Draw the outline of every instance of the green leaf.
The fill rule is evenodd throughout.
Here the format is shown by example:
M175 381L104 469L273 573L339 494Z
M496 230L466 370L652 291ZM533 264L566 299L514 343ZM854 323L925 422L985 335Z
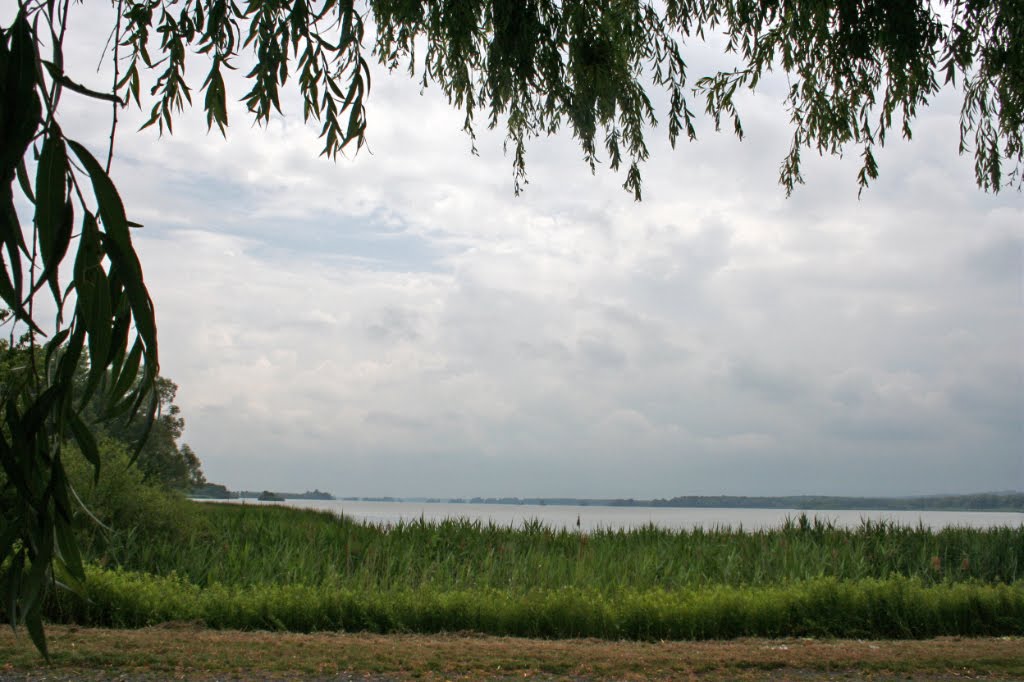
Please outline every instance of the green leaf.
M15 291L6 267L0 269L0 297L19 319L23 319L28 313L22 309L20 297Z
M89 374L82 398L83 404L90 398L100 379L104 376L106 368L106 362L109 356L112 336L112 314L110 296L110 289L105 272L100 267L94 271L91 284L95 287L92 298L92 307L88 314L89 318L88 324L89 332L88 345L91 364Z
M22 418L18 411L18 407L15 401L6 401L5 410L5 425L11 440L12 450L17 459L22 463L30 459L33 455L28 436L22 424Z
M3 530L0 534L0 565L4 565L12 547L20 534L21 529L15 519L11 519L12 522L5 523Z
M134 383L137 376L140 365L143 348L141 341L137 338L122 367L119 374L116 378L112 389L109 394L108 414L112 413L115 403L120 401L130 389Z
M130 318L128 314L123 313L118 315L115 319L111 334L110 353L104 365L111 368L112 375L111 379L115 381L127 349L128 338L130 323Z
M85 576L81 556L71 523L60 519L55 525L56 540L59 551L59 558L63 566L70 576L80 583L84 582ZM65 477L61 482L61 489L66 490L69 484ZM55 476L57 471L55 467Z
M25 412L22 423L27 432L34 433L40 431L44 421L49 417L53 407L63 396L64 388L55 384L51 384L33 401Z
M75 324L64 350L58 361L56 375L53 383L60 383L66 386L70 386L74 378L85 342L86 331L83 324Z
M12 191L9 185L0 184L0 243L7 249L7 262L0 270L0 297L17 318L25 323L35 332L42 333L42 331L34 321L22 302L22 253L26 252L20 224L14 207Z
M8 177L8 173L15 170L17 165L24 155L41 121L41 103L36 90L36 38L23 10L17 16L0 43L0 66L5 67L0 75L5 101L3 108L3 127L0 133L4 140L0 148L0 169L3 177ZM6 37L11 37L8 45Z
M34 492L31 485L23 473L19 456L24 450L14 449L17 444L12 437L12 445L9 445L2 432L0 432L0 463L10 482L14 484L17 493L24 500L30 500ZM12 424L14 420L10 419L13 411L9 402L5 417L8 424Z
M25 616L25 626L34 644L48 663L50 660L46 639L42 624L41 615L41 606L28 612Z
M138 410L147 393L150 392L150 404L146 411L146 416L141 435L129 459L129 465L134 464L140 455L143 447L147 440L155 422L156 412L158 404L158 397L153 385L155 374L151 369L147 367L144 372L144 378L141 386L140 384L138 401L133 409L133 413Z
M117 268L130 302L136 327L146 346L147 361L155 365L158 361L156 325L152 302L144 284L141 267L131 242L128 224L122 202L111 180L102 167L83 145L68 139L68 144L85 167L91 178L106 236L104 244L113 266Z
M83 219L78 254L73 268L77 294L76 319L87 330L91 365L88 378L79 398L81 406L87 404L92 397L105 371L111 348L112 335L116 331L112 317L111 286L102 265L102 251L100 247L100 233L94 217L87 212Z
M62 298L60 294L59 276L59 266L67 252L71 239L74 221L74 209L70 197L65 203L64 210L57 224L56 241L52 244L51 263L46 269L45 273L50 283L54 299L58 306L62 305Z
M23 192L29 200L33 203L35 202L35 197L28 176L24 161L24 158L19 160L16 171L19 184Z
M101 462L96 442L92 432L77 413L72 413L68 415L68 421L75 439L85 459L93 465L94 471L94 483L98 483L101 467Z
M63 329L56 333L45 345L45 362L46 374L49 375L49 368L52 360L55 354L70 334L70 329Z
M55 131L46 136L37 166L35 191L36 197L35 223L39 240L40 252L44 268L39 280L48 280L56 302L60 301L59 285L57 281L57 272L70 240L73 208L66 195L68 166L65 146L58 129L54 125Z
M105 232L121 250L123 256L135 255L132 248L126 216L122 201L113 183L101 165L85 147L76 141L68 140L68 145L83 164L90 177ZM140 268L137 260L126 264L129 271L137 275Z
M92 214L87 212L83 218L78 252L74 266L74 277L77 296L76 311L76 318L79 324L83 326L88 334L89 347L94 366L105 358L111 332L109 319L110 313L109 290L105 273L102 266L102 253L98 226ZM95 387L95 379L91 371L89 380L81 398L83 404L88 401ZM103 355L94 355L99 349L103 349Z
M31 565L25 577L20 598L20 607L25 615L38 610L41 604L41 598L46 591L55 544L53 528L55 518L49 512L51 486L48 485L38 506L46 512L39 514L39 524L29 533Z
M7 602L6 607L12 628L17 626L19 619L18 599L22 592L21 585L24 568L25 558L25 551L23 549L14 555L10 563L6 568L7 585L5 586L7 590Z

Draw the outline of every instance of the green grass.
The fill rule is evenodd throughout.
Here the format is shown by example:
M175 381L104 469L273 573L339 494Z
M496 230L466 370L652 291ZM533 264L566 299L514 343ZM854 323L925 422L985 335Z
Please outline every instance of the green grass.
M926 585L968 581L1011 584L1024 579L1024 528L928 530L872 522L851 530L800 517L778 529L749 532L728 529L675 531L650 526L630 531L601 531L583 534L532 523L521 529L463 520L434 523L412 522L386 527L359 523L327 513L278 507L204 504L195 506L202 522L186 524L186 531L146 530L144 541L125 542L114 548L94 541L91 556L112 566L161 575L173 573L196 585L335 584L358 590L428 589L443 590L497 589L514 592L571 587L611 594L624 590L687 589L712 585L763 586L828 577L844 580L883 579L894 576L911 577Z
M110 536L93 533L88 539L91 567L84 597L63 593L49 603L53 620L130 628L171 620L194 620L212 627L309 631L336 629L384 632L429 632L471 630L501 635L662 639L756 636L918 637L945 635L1020 635L1024 630L1024 528L930 530L868 522L853 531L800 517L777 529L753 532L726 529L675 531L646 527L630 531L573 532L531 523L520 529L467 521L400 523L391 527L363 524L322 512L273 507L187 503L187 524L155 524Z
M215 628L283 630L305 632L324 630L424 633L471 630L490 634L538 637L587 637L642 639L716 639L749 636L874 637L904 638L949 635L1018 635L1024 631L1024 590L1020 586L955 584L928 587L913 579L843 581L825 578L772 587L741 587L721 586L679 591L624 589L612 595L578 588L534 589L521 593L492 589L440 591L430 589L365 591L333 585L270 585L236 587L214 584L202 589L180 578L93 569L87 580L86 600L64 593L50 607L51 616L62 621L117 627L138 627L169 621L196 621Z

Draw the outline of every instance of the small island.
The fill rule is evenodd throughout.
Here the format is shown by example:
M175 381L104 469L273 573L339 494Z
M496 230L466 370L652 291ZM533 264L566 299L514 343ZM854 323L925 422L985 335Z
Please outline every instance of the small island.
M263 502L284 502L285 498L280 495L269 491L265 490L257 496L257 500Z

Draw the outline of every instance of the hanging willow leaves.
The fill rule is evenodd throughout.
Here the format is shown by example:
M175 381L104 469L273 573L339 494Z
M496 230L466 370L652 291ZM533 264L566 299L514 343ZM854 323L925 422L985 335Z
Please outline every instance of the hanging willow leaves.
M56 114L62 88L91 95L63 74L59 31L55 30L64 14L64 3L52 3L19 13L0 39L0 127L5 142L0 149L0 241L3 247L0 292L4 306L13 312L11 341L0 341L5 370L0 385L0 500L3 504L0 532L0 612L13 625L23 624L41 653L47 654L42 617L43 598L56 582L80 586L84 573L72 523L77 513L62 461L70 441L99 477L101 462L92 428L81 411L93 393L103 393L109 416L142 410L141 419L151 422L155 395L152 384L158 370L156 328L153 307L131 239L124 207L113 181L85 146L65 137ZM13 197L17 189L32 208L31 240L26 241ZM47 291L56 314L51 322L36 317L36 297ZM69 286L62 291L59 276L69 250L76 255ZM53 56L45 65L38 53L41 43L35 31L45 28ZM84 387L76 386L76 376L87 357L89 369ZM115 382L109 378L131 376L130 386ZM13 341L18 327L28 335L20 342ZM76 213L82 216L77 236L73 234ZM68 158L68 148L72 151L79 165Z

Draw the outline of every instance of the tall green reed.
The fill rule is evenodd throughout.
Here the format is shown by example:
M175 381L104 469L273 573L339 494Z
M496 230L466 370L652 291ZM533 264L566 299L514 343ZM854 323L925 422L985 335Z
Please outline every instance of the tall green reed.
M818 519L792 518L780 528L750 532L727 528L668 530L650 525L631 530L602 530L586 533L548 527L536 521L519 528L465 520L399 522L392 525L364 524L323 512L275 507L206 504L197 507L203 520L180 530L167 529L123 545L113 558L102 546L93 546L93 559L106 558L109 565L161 575L173 573L196 585L333 585L359 590L389 591L406 589L457 590L497 589L514 593L571 587L609 594L624 590L683 590L714 585L762 586L825 578L844 580L882 579L897 576L912 578L926 585L969 582L1009 584L1024 579L1024 527L988 529L950 528L939 530L866 521L857 529L846 529Z

